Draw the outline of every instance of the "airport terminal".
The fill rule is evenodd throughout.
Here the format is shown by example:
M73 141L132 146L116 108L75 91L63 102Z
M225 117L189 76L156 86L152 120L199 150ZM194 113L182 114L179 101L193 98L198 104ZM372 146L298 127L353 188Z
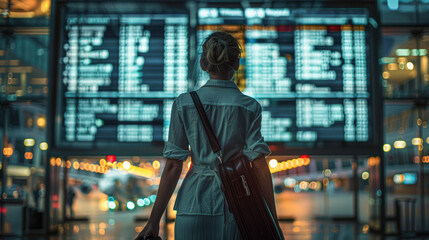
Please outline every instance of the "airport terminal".
M286 239L345 239L429 239L429 58L429 0L236 0L141 1L133 0L0 0L0 183L0 239L113 239L117 240L134 239L148 221L167 160L162 153L169 136L173 102L178 96L204 86L210 77L199 67L205 39L216 31L228 32L237 39L242 49L238 69L231 79L242 93L256 99L262 108L261 134L272 152L266 159L273 182L275 202L280 227ZM176 212L173 208L177 192L192 165L190 156L184 160L181 177L162 218L159 235L163 239L173 240Z

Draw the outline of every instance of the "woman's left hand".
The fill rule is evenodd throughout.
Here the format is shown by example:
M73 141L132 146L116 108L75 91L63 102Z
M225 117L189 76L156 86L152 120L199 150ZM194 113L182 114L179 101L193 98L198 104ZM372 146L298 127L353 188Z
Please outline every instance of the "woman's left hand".
M153 224L149 222L148 222L141 232L139 234L135 239L136 240L143 240L147 239L144 237L157 237L159 233L159 224Z

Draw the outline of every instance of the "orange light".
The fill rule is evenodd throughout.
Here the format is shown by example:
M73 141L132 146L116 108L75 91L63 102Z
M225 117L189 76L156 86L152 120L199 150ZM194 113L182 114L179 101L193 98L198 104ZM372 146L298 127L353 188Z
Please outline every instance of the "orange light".
M368 166L375 166L379 164L379 159L380 161L379 157L370 157L368 160Z
M187 168L188 166L188 170L191 168L192 164L192 162L189 162Z
M153 168L155 169L159 169L160 167L160 162L155 160L153 163Z
M55 158L51 158L50 161L51 166L55 166Z
M116 164L118 169L121 169L123 167L123 163L121 162L119 162Z
M312 188L312 190L316 189L317 185L317 183L313 181L314 182L311 182L309 186L311 190Z
M74 162L73 164L73 168L77 170L78 168L79 170L79 163L78 162Z
M46 118L42 117L40 117L37 119L37 123L38 127L43 128L46 126Z
M71 162L68 160L66 163L66 167L69 168L71 167Z
M304 158L304 165L309 165L310 163L310 158Z
M6 155L4 156L9 157L13 155L13 148L11 147L6 147L4 148L3 149L3 155Z
M24 156L25 158L25 159L29 160L33 159L33 153L31 152L25 152Z
M100 159L99 163L100 165L101 166L105 166L106 164L107 163L105 159Z
M56 165L59 166L61 165L61 158L57 158L56 161Z
M301 155L300 158L303 159L304 163L303 161L303 165L309 165L310 163L310 159L309 155Z
M327 184L328 186L329 180L328 178L324 178L323 180L323 184L326 186Z

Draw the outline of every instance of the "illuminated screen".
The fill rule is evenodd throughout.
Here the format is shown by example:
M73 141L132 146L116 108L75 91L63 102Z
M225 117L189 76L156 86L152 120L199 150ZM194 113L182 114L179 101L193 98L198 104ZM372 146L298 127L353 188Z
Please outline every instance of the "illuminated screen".
M305 143L318 142L371 142L370 112L371 98L369 71L369 40L368 22L369 14L366 9L295 9L279 8L275 9L265 8L199 8L198 13L197 42L200 46L208 35L221 28L233 34L243 47L243 51L239 69L235 77L235 82L244 93L257 99L263 107L262 133L266 141L273 142ZM196 85L202 86L205 80L200 79Z
M275 8L199 8L190 15L185 11L169 13L134 14L126 13L106 13L64 10L58 24L61 30L55 37L59 49L58 60L54 73L57 77L53 120L55 124L53 149L98 149L102 151L108 147L119 149L132 149L136 146L162 146L162 142L167 140L171 106L175 97L205 83L202 77L191 81L189 63L197 60L194 53L209 34L219 29L229 31L238 39L244 50L235 81L244 93L257 99L263 107L262 135L271 144L282 143L288 146L307 146L317 143L352 143L374 143L372 107L374 103L370 73L370 46L370 29L368 9L362 8L335 9ZM158 147L154 154L160 154Z
M66 14L62 34L59 79L61 92L60 105L62 109L58 111L62 120L59 125L57 140L67 146L68 143L104 143L161 142L167 139L167 134L170 118L171 105L175 97L180 93L187 91L188 83L188 14L112 14Z

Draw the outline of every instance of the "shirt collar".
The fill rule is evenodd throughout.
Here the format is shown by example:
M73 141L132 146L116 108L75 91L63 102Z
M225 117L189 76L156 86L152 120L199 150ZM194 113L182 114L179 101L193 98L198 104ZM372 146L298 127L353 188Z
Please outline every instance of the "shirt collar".
M205 85L203 87L207 86L208 87L212 86L217 87L233 88L238 89L237 85L231 80L223 80L213 79L209 79Z

